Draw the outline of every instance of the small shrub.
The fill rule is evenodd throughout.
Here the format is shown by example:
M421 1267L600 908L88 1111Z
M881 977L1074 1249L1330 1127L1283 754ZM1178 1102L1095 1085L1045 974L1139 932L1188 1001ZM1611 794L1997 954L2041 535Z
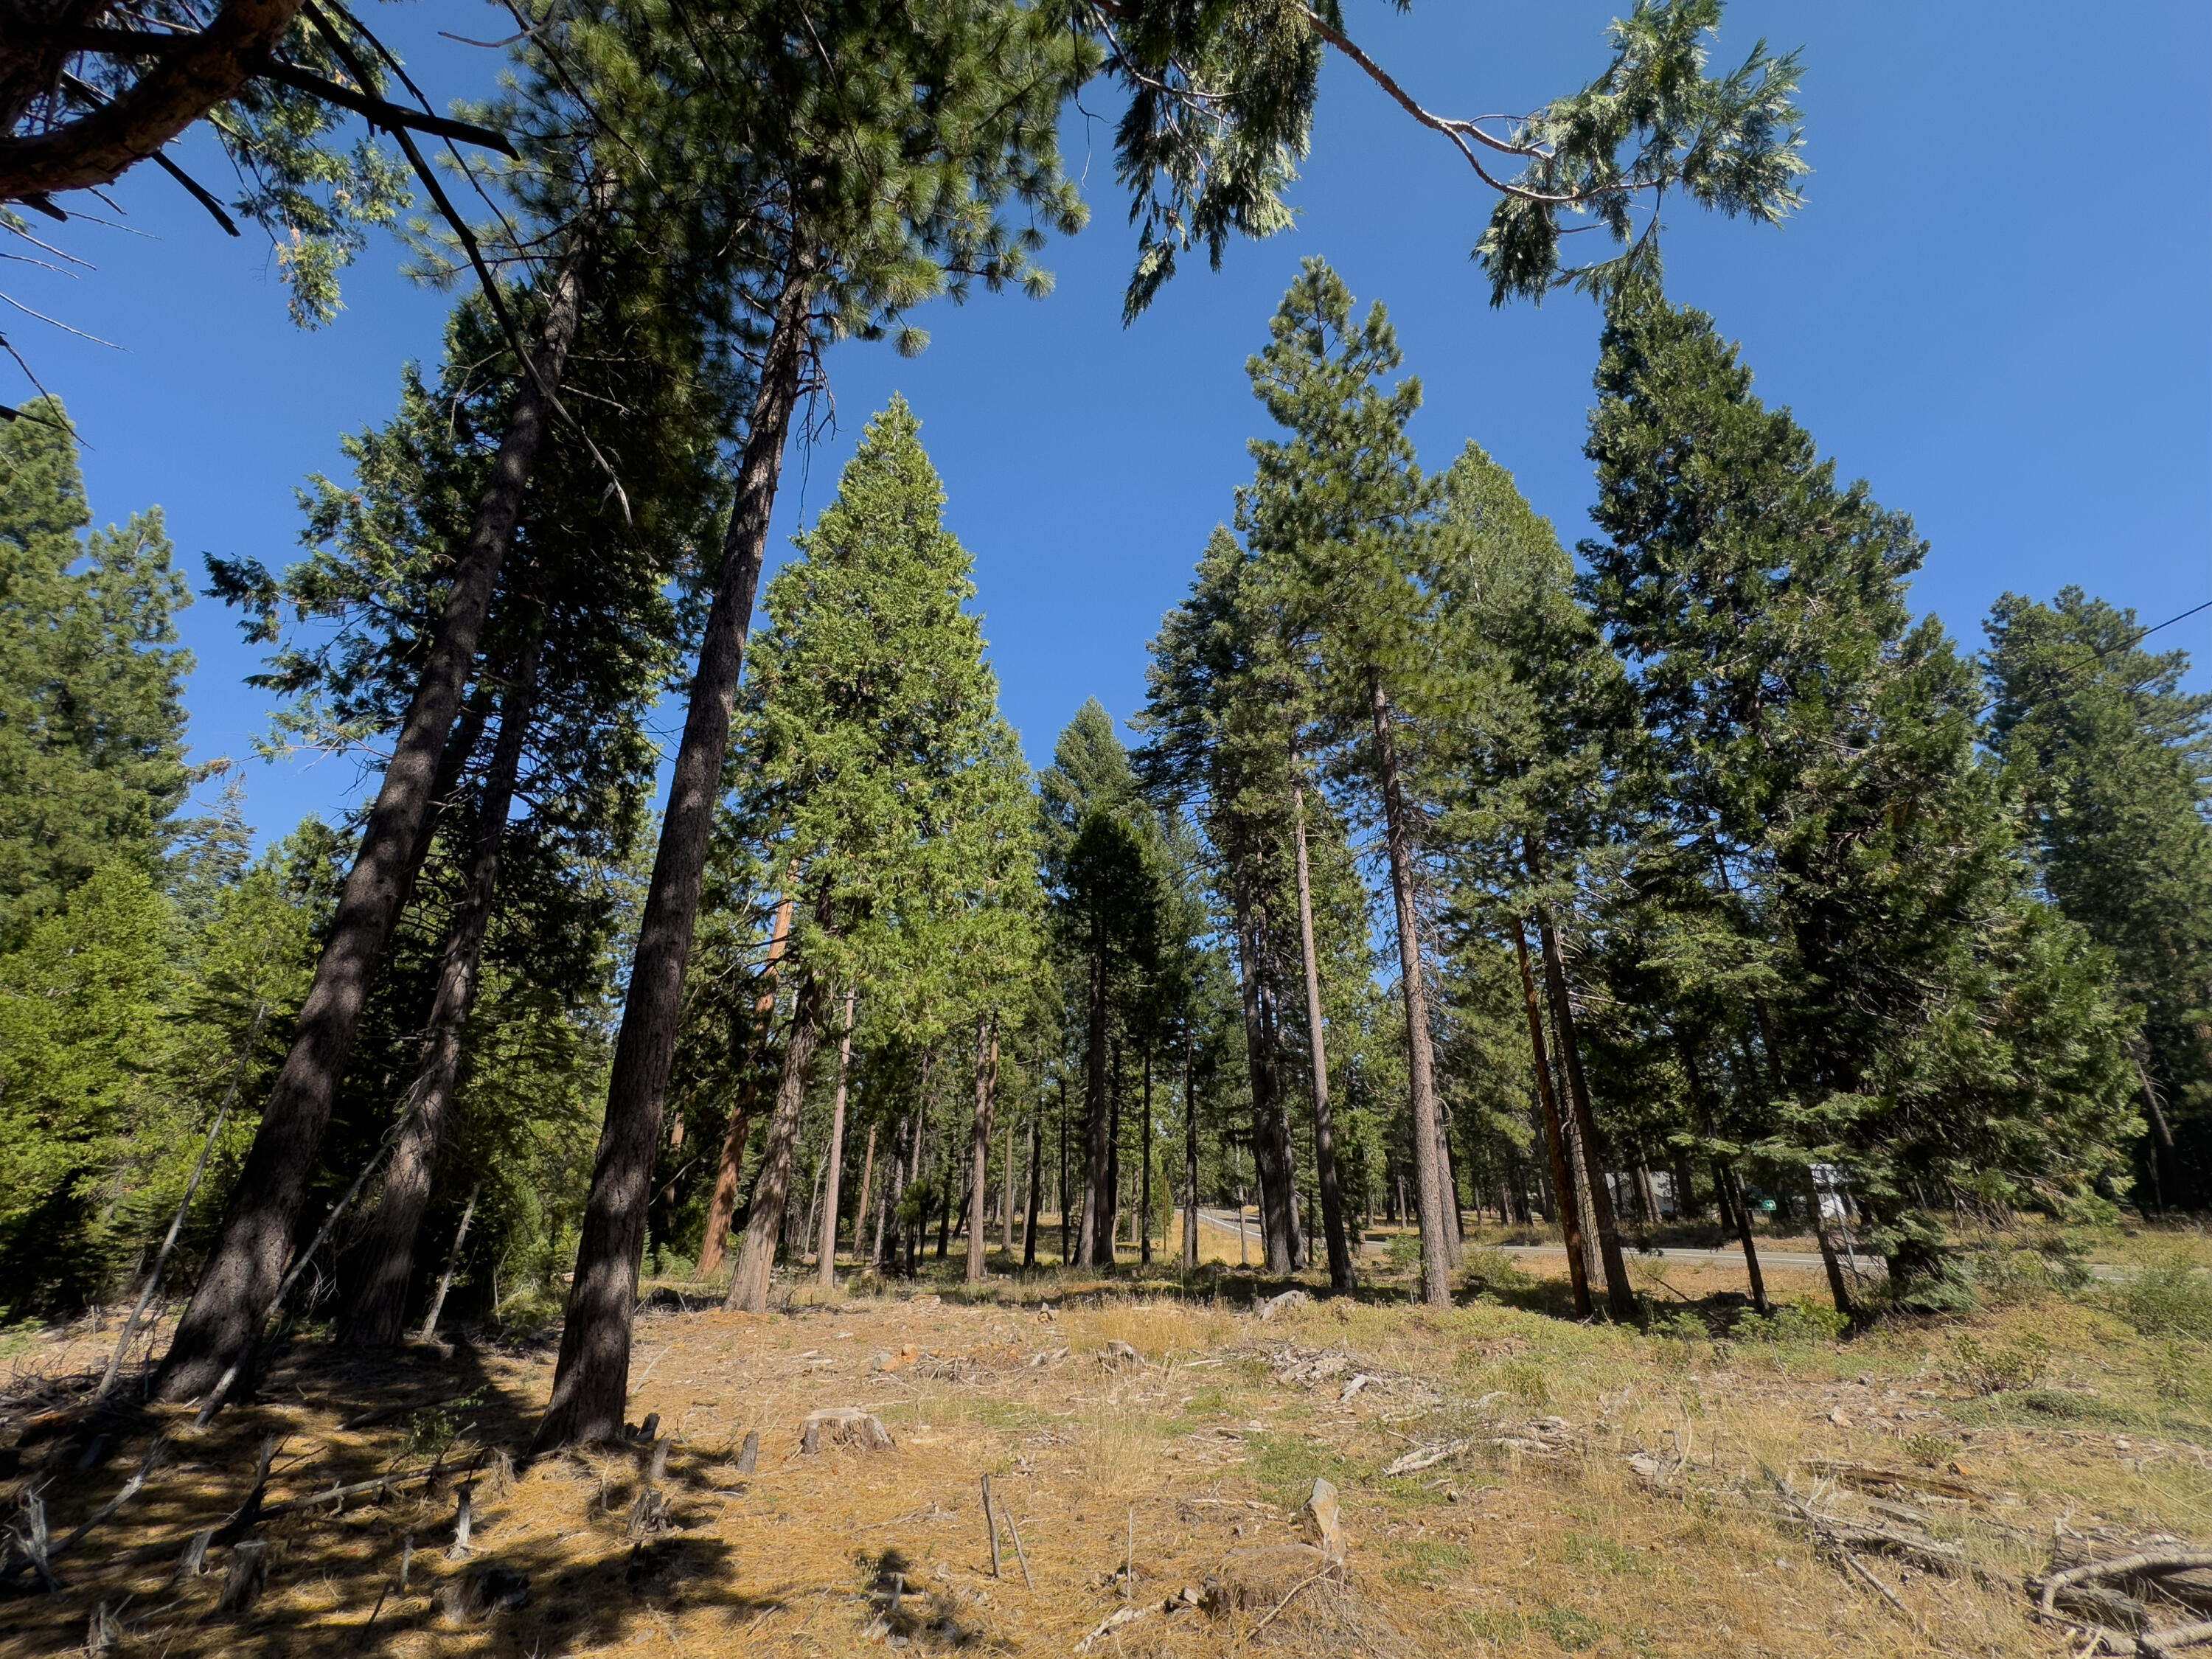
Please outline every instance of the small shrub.
M1924 1468L1939 1468L1957 1455L1961 1449L1960 1443L1934 1433L1922 1431L1903 1441L1901 1449L1910 1462Z
M1401 1231L1390 1238L1387 1249L1388 1259L1394 1271L1412 1271L1419 1266L1421 1255L1421 1243L1417 1233Z
M1741 1340L1787 1346L1838 1340L1849 1328L1849 1318L1833 1308L1815 1302L1810 1296L1802 1296L1795 1302L1777 1306L1768 1317L1747 1313L1738 1319L1732 1334Z
M2202 1405L2212 1401L2212 1358L2201 1351L2192 1351L2179 1341L2167 1340L2158 1352L2152 1362L2153 1391L2160 1401L2175 1405Z
M1483 1247L1474 1251L1465 1258L1465 1272L1469 1281L1492 1290L1514 1290L1524 1288L1533 1282L1518 1267L1514 1259L1503 1249L1494 1247Z
M435 1406L423 1407L410 1414L403 1455L441 1456L452 1447L468 1425L464 1420L469 1413L482 1403L483 1395L480 1391Z
M1497 1375L1499 1384L1516 1403L1531 1410L1540 1409L1551 1404L1551 1397L1546 1376L1541 1367L1528 1360L1514 1360L1501 1365Z
M2047 1340L2033 1333L2023 1335L2016 1344L1991 1349L1971 1334L1961 1334L1954 1339L1952 1360L1943 1370L1944 1378L1979 1395L2032 1389L2048 1371L2051 1352Z
M2118 1287L2114 1297L2114 1310L2143 1335L2212 1340L2212 1275L2194 1267L2186 1255L2176 1255L2143 1269Z

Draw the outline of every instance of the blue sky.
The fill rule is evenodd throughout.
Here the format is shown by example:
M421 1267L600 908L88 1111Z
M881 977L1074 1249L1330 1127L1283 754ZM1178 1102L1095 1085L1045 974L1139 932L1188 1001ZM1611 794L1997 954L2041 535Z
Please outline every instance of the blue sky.
M1729 9L1717 56L1735 59L1759 37L1804 52L1808 206L1779 231L1675 210L1667 243L1669 288L1741 341L1765 398L1790 405L1842 470L1915 519L1933 545L1914 597L1973 645L1989 602L2008 588L2044 598L2071 581L2157 622L2212 596L2212 198L2202 163L2212 94L2212 11L2199 3L1808 6L1741 0ZM1413 430L1431 465L1474 438L1506 465L1570 544L1585 532L1592 485L1580 451L1599 319L1583 300L1493 311L1468 255L1490 204L1462 161L1332 58L1294 231L1231 249L1221 274L1194 264L1133 328L1118 313L1133 240L1112 185L1109 125L1069 118L1070 167L1087 173L1093 226L1044 254L1059 285L1047 301L994 295L921 314L934 339L918 361L857 343L832 354L835 429L789 462L772 555L825 503L866 416L899 390L915 404L949 493L949 522L972 551L1007 711L1038 763L1085 696L1126 717L1141 702L1146 644L1249 468L1243 445L1262 422L1243 368L1301 257L1327 256L1361 299L1385 301L1428 399ZM266 244L228 241L173 185L142 169L114 191L138 235L80 226L68 245L100 269L72 283L11 267L8 293L123 348L93 346L17 314L3 326L81 422L94 512L103 521L158 502L196 583L202 552L292 557L300 480L337 464L337 435L386 416L404 359L434 354L446 300L401 281L391 245L374 245L349 279L346 313L314 335L289 325ZM1357 34L1429 106L1459 114L1529 107L1596 72L1613 5L1569 0L1519 8L1423 0L1405 17L1378 0L1352 0ZM200 665L189 689L195 757L248 756L267 701L240 682L258 662L221 606L204 599L180 620ZM438 41L434 30L491 33L498 13L452 3L396 8L380 20L441 97L477 90L488 58ZM349 762L246 767L250 817L265 835L344 802L362 782ZM2159 635L2197 656L2202 686L2212 615ZM222 165L198 149L195 170L219 185Z

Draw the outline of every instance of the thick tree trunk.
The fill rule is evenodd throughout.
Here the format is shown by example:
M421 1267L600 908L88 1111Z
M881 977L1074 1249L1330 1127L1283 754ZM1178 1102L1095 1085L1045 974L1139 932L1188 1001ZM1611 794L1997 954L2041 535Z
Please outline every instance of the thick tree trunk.
M856 992L848 988L845 999L834 1096L831 1132L828 1148L825 1182L826 1201L819 1236L817 1279L822 1288L833 1288L836 1283L835 1266L839 1225L844 1132Z
M1292 755L1293 823L1301 942L1310 1050L1316 1170L1332 1288L1343 1292L1355 1288L1354 1268L1346 1227L1334 1144L1322 997L1316 955L1300 760L1294 748Z
M474 828L467 883L445 946L418 1069L410 1091L413 1112L394 1148L378 1205L356 1257L361 1265L361 1280L341 1322L341 1341L352 1346L390 1347L403 1340L407 1291L412 1280L419 1229L430 1196L439 1153L449 1120L462 1056L464 1030L477 986L483 947L491 913L506 827L532 711L540 641L534 632L523 652L503 702L500 727Z
M723 1140L696 1270L702 1278L719 1270L726 1258L727 1237L735 1212L745 1148L755 1110L758 1054L772 1032L781 960L787 945L793 904L787 892L776 908L763 971L763 988L753 1006L750 1028L735 1046L744 1069Z
M1577 1201L1573 1199L1574 1180L1568 1161L1567 1147L1547 1054L1537 992L1531 971L1524 933L1516 921L1514 935L1532 1050L1532 1056L1553 1181L1568 1261L1575 1309L1578 1317L1588 1318L1593 1310Z
M791 255L761 370L738 482L645 904L610 1079L607 1110L586 1208L550 1405L532 1445L538 1452L617 1437L623 1428L634 1307L653 1158L660 1129L701 886L720 788L731 720L786 443L811 332L812 251L801 247Z
M823 989L810 971L801 977L788 1034L774 1114L770 1120L739 1257L724 1305L727 1310L762 1313L767 1310L769 1285L791 1194L791 1182L807 1083L823 1022Z
M1603 1176L1603 1158L1580 1060L1571 1000L1559 943L1547 907L1539 907L1537 916L1545 977L1581 1158L1577 1176L1593 1214L1610 1315L1620 1321L1637 1319L1638 1307L1626 1274L1611 1195ZM1531 872L1538 871L1531 848Z
M1456 1229L1446 1204L1444 1172L1438 1167L1438 1118L1432 1045L1419 937L1411 835L1400 776L1389 701L1379 675L1370 674L1370 704L1401 957L1401 990L1406 1014L1417 1200L1422 1243L1422 1301L1435 1306L1450 1305L1449 1270L1457 1260Z
M599 233L612 207L613 185L596 180L551 290L536 343L535 374L524 373L468 538L461 549L430 650L378 791L296 1025L294 1042L268 1100L216 1246L152 1387L154 1399L173 1402L198 1397L242 1360L256 1338L289 1262L301 1206L374 972L405 899L406 876L502 565L576 334Z
M1060 1143L1057 1171L1057 1197L1061 1248L1060 1257L1060 1265L1064 1267L1069 1263L1073 1240L1072 1218L1070 1212L1069 1154L1069 1110L1065 1077L1061 1081L1059 1119Z
M988 1189L988 1160L993 1125L998 1055L998 1033L995 1018L979 1027L972 1158L973 1163L966 1278L968 1283L979 1284L988 1279L986 1233L984 1207Z

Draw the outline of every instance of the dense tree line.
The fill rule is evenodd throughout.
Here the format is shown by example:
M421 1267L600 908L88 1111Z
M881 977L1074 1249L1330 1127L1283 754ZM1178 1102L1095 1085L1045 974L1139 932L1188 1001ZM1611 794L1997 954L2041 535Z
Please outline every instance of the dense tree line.
M2184 659L2142 653L2136 619L2077 593L2000 603L1978 661L1907 604L1920 541L1763 402L1710 318L1668 304L1631 205L1661 188L1765 218L1795 204L1790 60L1704 75L1711 3L1639 6L1597 82L1504 131L1422 118L1516 164L1480 250L1498 300L1576 283L1606 307L1589 434L1596 534L1570 554L1477 444L1426 471L1409 433L1421 399L1386 319L1310 261L1249 365L1272 432L1156 641L1133 750L1099 703L1079 709L1034 778L999 709L969 566L910 408L881 410L795 556L759 594L784 453L839 339L925 343L913 313L974 287L1048 289L1032 256L1086 214L1056 147L1066 102L1102 73L1129 97L1117 141L1140 233L1133 316L1188 251L1280 228L1325 46L1358 60L1336 9L743 2L702 15L623 5L544 10L479 121L513 153L475 176L497 211L420 249L434 276L473 276L434 373L406 371L395 416L347 442L350 479L309 481L301 559L210 561L211 587L267 651L272 745L356 757L374 787L339 823L307 823L257 857L234 792L194 817L173 613L188 598L155 514L94 534L61 407L29 405L0 434L0 1246L11 1311L47 1313L167 1286L189 1298L149 1384L167 1400L246 1398L272 1343L304 1327L374 1348L452 1316L562 1322L544 1449L619 1433L641 1273L726 1276L730 1306L766 1306L777 1267L910 1276L964 1242L965 1270L1194 1271L1205 1227L1233 1228L1255 1267L1358 1285L1362 1231L1381 1218L1415 1231L1422 1298L1448 1299L1470 1211L1560 1225L1580 1307L1636 1317L1622 1239L1670 1211L1729 1225L1755 1259L1752 1205L1794 1209L1818 1236L1839 1309L1951 1306L1967 1293L1946 1246L1960 1215L2203 1203L2212 1171L2207 700L2180 692ZM1619 251L1582 271L1558 264L1559 212L1594 209ZM348 73L373 42L308 7L303 24ZM662 811L649 720L684 708Z

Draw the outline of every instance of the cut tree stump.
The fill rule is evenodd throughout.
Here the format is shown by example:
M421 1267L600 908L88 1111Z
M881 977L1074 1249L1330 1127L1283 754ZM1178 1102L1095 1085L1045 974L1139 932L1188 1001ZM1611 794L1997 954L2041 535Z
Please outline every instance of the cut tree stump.
M824 1446L841 1446L865 1451L895 1450L895 1442L878 1419L858 1407L821 1409L807 1415L800 1425L800 1452L810 1455L819 1453Z

